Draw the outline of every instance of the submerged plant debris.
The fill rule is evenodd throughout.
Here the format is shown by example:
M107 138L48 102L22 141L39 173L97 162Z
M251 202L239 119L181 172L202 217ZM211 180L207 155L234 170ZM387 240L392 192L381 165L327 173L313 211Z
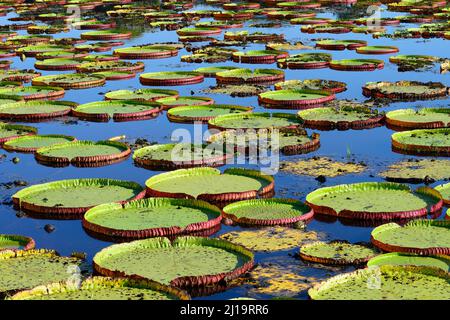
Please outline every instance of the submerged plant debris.
M282 163L281 170L298 175L305 175L317 177L321 176L328 177L335 177L348 174L355 174L363 172L367 168L366 164L347 162L348 163L336 161L326 157L314 157L306 160L300 160L295 162L287 161Z

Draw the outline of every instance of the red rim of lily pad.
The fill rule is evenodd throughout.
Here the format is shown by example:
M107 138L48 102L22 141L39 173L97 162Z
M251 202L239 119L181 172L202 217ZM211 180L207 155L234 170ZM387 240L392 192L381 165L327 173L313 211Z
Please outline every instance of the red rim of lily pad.
M162 46L156 46L152 45L151 48L157 49L154 51L150 51L146 52L139 51L140 48L144 48L147 46L139 46L128 48L124 48L129 50L127 51L119 49L114 50L113 54L117 56L122 59L156 59L168 57L177 56L178 54L178 49L174 47L166 46L160 45ZM130 50L136 47L136 51L132 51Z
M367 42L363 40L343 40L345 41L333 40L329 41L325 40L326 41L319 41L316 43L316 47L325 50L346 50L344 49L350 50L354 50L358 48L359 47L366 46Z
M166 86L183 85L187 85L200 83L204 81L204 75L194 72L184 71L180 71L178 72L160 72L141 74L140 79L141 84L145 85L156 86ZM152 74L158 75L156 74L180 75L179 78L168 79L152 78Z
M288 57L288 52L277 51L273 50L263 50L267 52L264 54L251 55L251 50L248 55L246 52L240 53L242 52L235 52L232 56L232 60L237 63L241 63L262 64L266 64L275 63L278 59L282 59Z
M446 156L450 156L450 146L449 144L441 146L430 144L426 145L414 144L406 143L398 141L398 138L405 135L416 135L422 133L428 133L432 134L437 133L441 133L447 136L450 134L450 128L438 128L436 129L421 129L406 131L399 132L395 133L391 136L392 150L399 153L403 154L422 155Z
M14 251L12 252L21 251L25 251L34 249L36 244L34 239L30 237L20 235L0 234L0 241L2 238L8 240L22 242L23 246L20 248L10 248L2 249L0 246L0 252L5 251Z
M0 123L0 129L4 128L11 129L19 131L18 134L14 134L11 136L4 137L0 137L0 145L2 145L6 142L13 139L24 136L31 135L36 135L38 131L37 128L33 127L20 125L4 123ZM22 132L25 134L20 134Z
M148 198L131 201L123 204L112 203L104 204L92 208L85 213L82 220L82 227L96 234L101 235L111 239L120 240L133 240L157 237L162 237L180 235L187 235L212 229L219 226L222 220L221 211L219 208L204 201L191 199L159 198ZM158 227L136 230L125 230L103 226L89 221L90 215L94 215L98 212L103 212L107 213L128 208L137 208L144 209L148 206L157 208L166 204L169 205L184 206L195 209L205 210L211 213L215 213L216 217L206 221L190 223L184 227L177 226L165 227Z
M78 140L76 138L71 136L63 135L49 134L51 135L35 135L19 137L15 139L5 142L2 147L6 150L11 152L32 153L36 152L39 149L35 147L21 147L12 145L8 142L14 143L16 139L20 139L23 138L28 140L28 137L32 137L53 138L63 138L68 140L66 141L74 141Z
M39 92L39 89L46 90L44 89L51 90L51 92L44 92L40 93L38 92L30 94L24 95L16 95L13 93L9 94L5 92L1 95L8 96L20 96L23 100L27 101L32 100L45 100L43 99L51 100L55 100L61 98L65 95L65 90L61 87L52 86L40 85L34 85L33 83L32 87L19 87L19 89L22 88L26 90L26 88L36 88Z
M60 58L54 58L56 59L67 60L67 63L58 65L45 64L44 62L47 60L51 60L50 59L46 59L41 61L37 61L34 66L36 69L50 71L62 71L75 70L79 64L80 65L82 63L81 60L68 59Z
M402 130L402 129L406 129L410 130L415 129L435 129L439 128L450 127L450 118L448 122L440 121L409 121L406 119L396 119L394 115L408 115L409 112L412 116L417 112L413 109L399 109L391 111L386 114L386 123L390 128ZM423 108L418 111L423 114L430 113L440 113L450 115L450 108Z
M243 84L241 83L249 84L268 83L272 83L282 81L285 79L285 75L283 71L274 69L257 69L253 70L247 69L246 69L235 69L216 73L216 80L218 84ZM252 77L239 76L239 70L242 70L253 74ZM261 75L258 74L258 71L262 71Z
M97 40L106 41L111 40L130 39L132 35L132 33L131 32L119 33L104 33L94 34L98 31L95 31L91 32L81 33L81 39L88 40Z
M384 61L376 59L351 59L347 60L332 60L329 65L330 69L342 71L370 71L379 70L384 68ZM347 62L352 62L354 61L360 61L362 64L347 64Z
M184 123L205 122L207 122L217 116L186 116L173 113L182 109L176 109L178 108L182 108L185 110L193 109L201 106L183 106L179 107L171 108L172 112L170 110L166 113L168 118L171 122ZM248 107L235 105L215 104L210 104L211 108L217 107L218 108L225 108L237 111L241 113L250 113L253 109L252 107Z
M325 103L333 100L336 98L335 94L328 91L322 90L313 90L307 89L295 90L291 90L278 90L265 92L258 95L258 102L266 107L271 108L290 109L305 108L313 106L321 105ZM291 92L294 94L310 94L321 95L321 97L308 99L298 99L290 100L292 99L281 100L270 98L270 94L287 94Z
M71 113L73 108L79 104L73 102L67 101L20 101L15 103L0 105L0 119L6 119L16 121L33 121L43 119L47 119L65 116ZM58 111L47 112L33 113L6 113L2 112L2 108L9 107L13 107L18 104L27 105L55 105L59 106L66 107L65 109Z
M357 48L356 47L356 52L360 54L376 54L374 55L381 54L388 54L400 52L398 48L393 46L362 46Z
M439 97L443 97L448 95L448 88L440 82L431 82L409 81L399 81L395 82L382 81L378 82L369 82L365 84L362 88L364 95L368 97L379 98L383 98L395 100L413 100L417 99L422 100L431 99ZM425 92L421 93L407 92L384 92L383 89L385 87L394 86L415 86L413 85L421 86L426 86L430 89Z

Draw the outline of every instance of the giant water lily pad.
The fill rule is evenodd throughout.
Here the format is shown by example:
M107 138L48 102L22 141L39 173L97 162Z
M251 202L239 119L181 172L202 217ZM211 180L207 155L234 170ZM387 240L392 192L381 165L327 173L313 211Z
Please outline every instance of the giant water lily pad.
M18 137L37 134L37 129L33 127L28 126L18 125L3 123L0 122L0 144L3 144L5 142Z
M77 104L69 101L30 101L26 102L17 102L4 104L0 106L0 119L5 119L17 121L31 121L54 118L68 115Z
M133 241L134 242L113 245L104 249L95 255L93 259L95 271L105 275L113 276L117 275L129 277L136 275L144 278L179 287L192 287L218 283L224 279L229 280L237 277L244 273L253 266L253 254L245 248L222 240L205 238L189 237L179 237L172 242L166 238L157 238Z
M287 58L278 59L277 63L278 67L282 68L297 69L311 69L328 68L329 64L332 59L332 55L325 53L306 53L300 54L293 55Z
M152 198L132 201L125 204L112 203L97 206L87 211L83 218L83 226L91 232L115 239L135 239L183 234L202 231L216 227L220 224L221 219L221 213L220 209L203 201L190 199Z
M112 30L96 30L94 31L89 31L81 34L81 39L90 40L112 40L123 39L127 39L131 38L132 34L131 32L123 32Z
M110 100L127 100L148 101L153 101L161 98L172 97L178 97L178 91L174 90L158 89L138 89L133 91L129 90L118 90L109 92L105 94L105 99Z
M188 106L172 108L167 113L169 120L175 122L185 122L189 123L197 121L207 121L221 115L241 113L248 113L253 109L250 107L246 107L233 105L217 104L211 104L213 105Z
M10 151L30 153L34 152L38 149L44 147L52 146L57 144L70 142L75 140L75 138L70 136L60 135L34 135L30 136L26 136L20 137L7 141L3 146L4 149Z
M33 45L22 47L17 49L16 52L20 54L25 54L23 55L33 57L38 54L46 52L58 51L65 50L73 50L73 48L69 46L58 45L50 44L36 44L38 45Z
M176 288L160 284L154 281L126 279L116 279L104 277L93 277L85 280L78 286L62 283L55 283L39 286L33 289L20 292L11 297L12 300L189 300L190 298L188 294L181 290Z
M31 238L26 236L16 235L0 234L0 252L7 250L11 251L22 250L29 250L34 249L35 245L35 241Z
M263 196L272 193L274 185L272 177L262 174L258 171L236 168L226 169L222 175L219 170L212 168L194 168L192 169L182 169L157 175L152 177L146 181L147 190L149 195L156 196L179 197L195 198L215 203L226 202L255 198L259 195Z
M429 213L433 213L440 210L442 206L442 200L437 192L430 188L426 187L419 188L414 192L406 185L395 183L388 183L367 182L363 183L346 184L330 187L321 188L314 191L307 195L306 199L308 204L313 208L316 213L331 215L352 219L375 220L389 220L425 216Z
M376 256L367 262L368 267L372 267L385 265L418 266L422 266L439 268L446 272L450 272L450 259L446 256L442 255L438 256L422 256L413 254L394 252Z
M345 91L347 86L346 83L338 81L333 80L315 79L307 79L303 80L289 80L275 84L275 89L278 90L294 89L298 90L302 90L306 89L311 90L318 90L327 91L333 93L337 93Z
M225 164L227 160L234 157L234 153L225 153L221 148L205 145L199 145L184 143L179 143L177 144L160 144L148 146L137 150L134 152L133 157L134 162L138 165L149 169L166 170L170 170L183 168L202 167L210 166L212 167L221 166Z
M272 69L257 69L253 70L249 69L236 69L232 70L224 71L216 73L216 79L218 84L266 84L275 83L284 80L284 72L280 70Z
M36 85L24 87L6 88L0 88L0 95L7 97L21 97L26 100L34 100L51 99L55 99L63 97L65 93L62 87L49 86L45 85Z
M37 61L34 65L36 69L45 70L74 70L82 63L79 59L63 58L52 58L50 59L46 59L41 61Z
M425 69L430 67L439 60L437 57L425 55L398 55L389 57L389 61L394 64L398 65L399 71L408 71L415 70L413 71Z
M375 55L382 54L390 54L398 52L399 50L397 47L393 46L363 46L356 48L356 52L362 54L377 54Z
M45 85L56 86L61 87L65 89L78 89L95 87L104 85L106 80L104 76L96 75L92 75L77 73L71 74L51 75L35 77L32 81L33 85Z
M446 96L447 94L447 87L441 83L437 82L402 81L393 82L382 81L378 82L368 82L363 87L363 95L376 98L384 98L394 100L423 100L436 98Z
M337 129L341 130L350 129L360 129L381 126L385 116L377 111L379 110L363 107L357 107L349 105L336 108L330 107L325 107L303 110L298 112L299 117L304 121L304 127L323 129Z
M356 265L364 263L378 254L377 250L361 244L352 244L346 241L335 240L330 242L316 242L303 245L300 249L300 257L305 260L318 263L336 265L349 265L353 264Z
M210 105L214 103L214 99L207 97L185 96L180 96L178 97L173 96L169 97L161 98L154 101L158 103L165 109L169 109L175 107L187 106Z
M450 277L447 273L437 269L424 267L400 266L392 266L386 265L378 268L372 268L362 269L349 273L333 277L321 283L316 285L308 291L311 298L315 300L425 300L446 300L450 299Z
M441 185L435 187L435 188L442 196L444 200L444 203L448 206L450 203L450 183L445 184Z
M450 160L432 159L411 159L390 165L388 169L380 173L380 175L389 181L415 183L426 182L428 183L432 181L439 180L450 179Z
M423 108L418 110L410 109L402 109L391 111L386 114L386 120L387 124L393 127L415 129L424 129L446 127L450 127L450 108Z
M450 156L450 128L440 128L438 129L421 129L394 133L391 137L393 151L407 154L430 155Z
M378 69L384 69L384 61L377 59L343 59L341 60L334 60L330 61L330 68L335 70L348 71L372 71Z
M120 71L139 72L144 70L144 66L143 62L134 62L136 63L125 61L120 60L116 61L103 61L85 62L77 66L77 72L84 73L91 73L111 71Z
M374 245L385 251L392 252L405 252L423 255L443 254L447 256L450 252L450 221L446 220L413 220L402 226L395 223L390 223L382 225L374 229L371 234L371 240Z
M19 209L34 213L50 214L54 217L76 215L81 215L89 209L99 204L113 202L123 202L144 197L142 186L134 182L108 179L70 179L34 185L21 190L12 196L15 206Z
M204 81L204 77L201 73L186 71L167 71L165 72L156 72L141 74L140 79L141 84L145 85L156 86L163 86L186 85L195 84L200 83Z
M215 66L217 67L211 66L213 67L204 67L198 68L194 71L202 74L206 77L215 77L218 72L228 71L231 70L238 69L237 67L229 66Z
M159 104L150 102L140 101L114 100L108 100L106 101L100 101L83 104L76 107L73 111L73 115L84 119L102 121L107 121L112 118L116 121L137 120L156 116L160 113L160 108Z
M321 49L330 50L343 50L347 49L350 50L354 50L359 47L367 46L367 42L363 40L333 40L327 39L329 40L320 40L316 42L316 47Z
M261 85L255 85L247 84L239 85L221 85L201 90L206 93L213 94L224 94L229 95L232 97L242 97L255 96L261 93L269 90L269 88L265 86Z
M223 212L224 216L239 224L248 225L269 225L292 224L300 221L304 221L312 218L313 212L308 206L299 201L292 199L255 199L253 200L246 200L233 203L223 208Z
M281 113L267 113L257 112L259 113L239 114L232 114L219 116L208 121L209 127L222 130L229 129L252 129L275 128L294 128L301 125L301 120L291 114Z
M2 275L0 282L0 296L5 296L6 294L13 293L20 290L32 288L36 286L58 281L66 281L70 275L67 268L74 267L78 267L81 262L79 259L70 257L62 257L53 251L41 249L42 250L12 251L8 251L0 252L0 268Z
M178 48L169 45L165 46L161 45L144 45L142 46L136 46L125 48L121 48L114 50L114 54L118 56L123 59L154 59L165 58L178 55Z
M286 89L284 90L280 90L270 91L259 94L258 99L259 103L268 108L293 109L299 109L308 108L320 105L335 99L335 95L329 91L305 89Z
M330 177L334 177L347 174L358 173L363 172L367 167L364 165L353 163L346 163L337 161L333 161L332 159L324 157L315 157L308 159L304 160L300 160L296 162L282 162L281 170L295 174L302 175L314 176L316 177L321 176Z
M303 243L319 240L320 235L313 231L309 232L302 230L277 226L261 229L253 230L231 231L220 236L220 238L238 244L245 246L245 247L255 251L263 251L267 252L292 249L299 246Z
M93 166L110 163L116 161L126 158L131 152L130 148L126 145L122 143L113 141L101 141L97 142L87 141L74 141L76 142L71 142L59 144L48 147L44 147L37 150L35 156L38 161L43 163L52 164L63 166L71 164L79 166Z

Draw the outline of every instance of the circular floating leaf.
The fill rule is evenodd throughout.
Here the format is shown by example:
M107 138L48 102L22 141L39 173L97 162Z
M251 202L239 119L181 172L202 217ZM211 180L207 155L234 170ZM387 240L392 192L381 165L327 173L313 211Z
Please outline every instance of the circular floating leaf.
M226 71L216 73L216 79L218 84L268 84L278 82L284 80L284 72L280 70L272 69L257 69L253 70L249 69L236 69L232 70Z
M420 55L398 55L389 57L389 62L399 65L399 71L403 71L418 70L425 68L430 67L440 59L434 56Z
M77 267L83 262L76 258L59 256L56 252L42 249L40 250L14 251L8 251L0 252L0 269L2 276L0 280L0 296L4 297L8 294L14 293L20 290L27 289L57 281L66 281L68 277L67 269L71 267Z
M314 213L308 206L299 201L292 199L255 199L236 202L226 206L223 209L223 216L230 219L238 224L247 225L261 225L265 226L285 224L290 224L311 219Z
M321 40L316 42L316 47L321 49L328 50L344 50L346 49L351 50L355 50L356 48L363 47L367 45L367 42L363 40Z
M247 113L252 111L252 107L246 107L233 105L211 104L213 105L200 106L202 105L190 106L178 107L170 109L167 113L168 119L173 122L192 123L197 121L201 121L206 122L216 117L221 115L241 113Z
M58 166L65 166L71 164L78 166L95 166L108 164L120 160L124 159L130 155L131 151L127 145L119 142L111 141L101 141L97 142L87 141L75 141L41 148L36 151L35 156L36 160L45 164L54 164Z
M347 86L346 83L338 81L331 80L315 79L307 79L305 80L289 80L281 82L275 84L275 89L278 90L306 90L304 89L311 90L318 90L327 91L333 93L339 93L345 91Z
M148 195L157 197L161 196L175 198L195 198L213 203L225 203L235 201L255 198L258 196L265 196L269 195L273 192L274 184L272 176L263 175L258 171L236 168L226 169L222 175L216 168L204 168L182 169L157 175L152 177L146 181L147 191Z
M267 252L292 249L304 243L311 241L318 241L318 234L314 232L308 232L291 228L277 226L275 227L271 227L260 229L252 230L234 231L221 235L220 238L238 244L255 251L263 251Z
M327 130L332 129L344 130L351 129L357 129L372 128L377 126L381 126L384 119L384 114L379 114L377 110L363 107L343 106L338 108L328 107L324 107L307 110L299 111L298 115L304 122L304 126L308 128L314 128Z
M196 72L182 71L175 71L171 72L167 71L168 72L157 72L141 74L140 79L141 84L145 85L156 86L163 86L186 85L195 84L200 83L204 81L204 76Z
M129 32L123 33L119 31L107 30L97 30L93 31L89 31L81 34L81 39L90 40L106 40L106 41L110 40L127 39L131 38L132 34L133 33Z
M436 189L442 196L444 200L444 203L448 206L450 203L450 183L446 183L448 184L443 184L435 187L435 191Z
M133 71L103 71L99 72L95 72L90 75L97 75L105 77L106 80L117 80L130 79L135 77L136 75L137 74Z
M300 69L312 69L327 68L332 60L332 55L325 53L306 53L302 54L296 54L284 59L279 59L277 63L279 68Z
M262 64L275 63L278 59L282 59L287 57L289 53L275 50L251 50L246 52L237 52L233 53L232 58L234 62L249 63Z
M11 297L11 300L190 300L189 295L183 291L179 289L148 280L120 279L116 279L104 277L93 277L85 280L78 286L69 285L63 282L49 284L44 286L40 286L30 290L20 292Z
M44 84L42 85L36 85L24 87L4 88L0 88L0 94L4 97L20 97L26 100L32 100L53 99L57 99L63 97L65 93L64 89L61 87L48 86Z
M105 101L100 101L88 103L80 105L73 110L73 115L85 119L97 121L107 121L112 118L116 121L127 121L132 120L147 119L158 115L160 111L160 106L156 103L141 101L115 100L109 100Z
M218 35L222 33L222 29L221 28L209 27L196 27L194 28L186 28L178 29L176 33L180 36L201 36Z
M441 128L439 129L421 129L394 133L391 137L393 150L400 153L424 155L431 155L450 156L450 128Z
M226 71L238 69L240 68L229 66L217 66L215 67L204 67L198 68L195 70L194 71L199 73L203 75L205 77L216 77L216 73Z
M117 202L122 203L131 200L144 198L145 193L139 184L133 182L109 179L71 179L51 182L32 186L25 188L14 194L12 198L15 205L18 209L33 213L50 215L54 218L60 218L77 216L77 218L91 208L102 203Z
M7 141L3 146L4 149L10 151L29 153L34 153L38 149L44 147L52 146L57 144L69 142L77 140L74 137L62 135L34 135L32 136L26 136L20 137Z
M356 48L356 52L360 54L390 54L399 52L398 48L394 46L363 46Z
M412 160L404 161L390 165L388 169L380 173L380 176L384 177L386 180L391 181L411 183L431 182L437 180L450 179L450 172L448 169L450 166L450 160L428 159L422 159Z
M222 218L220 209L203 201L188 199L152 198L132 201L123 205L115 203L100 205L91 209L84 215L83 222L83 227L95 234L106 236L118 240L127 240L163 236L168 236L184 234L202 231L210 229L219 226Z
M316 242L303 245L300 249L300 257L304 260L322 264L339 265L357 265L365 263L370 259L378 254L377 250L361 244L352 244L346 241L335 240L337 241L325 242Z
M23 136L33 135L37 134L37 129L33 127L20 125L16 125L3 123L0 122L0 144L2 144L10 140Z
M34 85L48 85L61 87L65 89L79 89L95 87L104 85L106 80L104 76L96 75L90 75L78 73L72 74L50 75L45 76L41 76L33 78L32 83Z
M8 250L9 251L26 250L30 250L35 248L35 242L32 238L24 236L18 235L14 235L0 234L0 252Z
M359 173L365 170L366 168L364 165L352 163L346 163L335 161L325 157L314 157L312 158L295 162L283 162L282 165L281 170L300 175L305 175L319 177L319 176L330 177L334 177L347 174L354 173Z
M390 266L386 265L381 267L362 269L353 272L335 276L321 283L316 285L308 291L310 297L315 300L392 300L434 300L449 299L450 277L448 273L434 268L405 266Z
M447 87L441 83L437 82L428 82L408 81L386 82L380 81L382 82L367 82L363 87L363 94L366 96L376 98L385 98L393 100L423 100L441 97L447 95Z
M69 101L30 101L26 102L21 102L9 103L0 105L0 119L6 119L16 121L33 121L54 118L68 115L77 104Z
M60 45L48 44L38 44L36 45L32 45L23 47L16 49L16 52L20 55L24 55L28 57L34 57L39 54L41 54L45 52L62 51L74 51L73 47L69 46Z
M37 61L34 65L36 69L45 70L54 70L58 71L67 70L74 70L82 63L81 60L76 59L64 58L52 58L50 59L46 59L41 61Z
M258 102L268 108L295 109L299 109L311 107L316 106L335 99L335 95L327 91L314 90L306 89L301 90L295 89L291 89L287 90L280 90L270 91L259 94L258 98Z
M129 90L121 90L111 91L105 94L105 100L127 100L148 101L154 101L158 99L169 97L173 97L175 98L179 96L178 91L174 90L156 89L138 89L133 91Z
M439 211L442 206L442 200L439 194L433 189L426 187L419 188L414 192L406 185L394 183L388 183L367 182L363 183L346 184L322 188L316 190L307 195L306 202L313 208L316 213L331 215L352 219L385 220L404 219L422 216Z
M384 69L384 61L376 59L345 59L343 60L332 60L329 65L331 69L343 71L373 71L377 69Z
M396 252L384 254L375 257L369 260L367 264L369 268L371 267L387 265L414 266L434 267L439 268L446 272L450 272L450 259L446 256L431 256L427 257L413 254L402 253Z
M86 62L81 64L77 66L77 72L82 73L90 73L110 71L117 71L138 72L143 71L145 66L143 62L138 62L134 63L120 60L116 61L104 61Z
M261 93L269 90L269 88L265 86L261 85L250 85L244 84L242 85L221 85L214 87L212 87L202 90L203 92L211 94L226 94L232 97L242 97L255 96Z
M253 254L246 249L223 240L195 237L179 237L172 242L166 238L157 238L133 241L134 242L113 245L104 249L95 255L93 262L95 271L101 274L112 276L139 277L153 280L178 287L195 287L215 284L224 280L230 280L238 277L250 269L253 265Z
M210 105L214 103L214 99L207 97L180 96L176 97L174 96L170 96L172 97L167 97L154 100L158 103L165 109L169 109L175 107L191 106Z
M240 129L247 130L245 129L282 128L296 128L300 126L301 122L295 115L283 113L267 113L257 112L259 113L239 114L232 114L219 116L209 120L208 124L209 128L213 128L221 130L232 129Z
M402 109L391 111L386 114L386 120L387 124L395 128L424 129L431 129L445 127L450 127L450 108L423 108L418 110L410 109Z
M413 220L402 226L395 223L390 223L382 225L374 229L371 234L371 240L374 245L385 251L392 252L404 252L422 255L429 255L440 254L449 255L450 251L450 221L442 220L443 221L433 220Z
M144 45L142 46L134 46L132 47L115 49L113 54L118 56L122 59L157 59L170 57L178 55L178 48L173 46L153 45Z

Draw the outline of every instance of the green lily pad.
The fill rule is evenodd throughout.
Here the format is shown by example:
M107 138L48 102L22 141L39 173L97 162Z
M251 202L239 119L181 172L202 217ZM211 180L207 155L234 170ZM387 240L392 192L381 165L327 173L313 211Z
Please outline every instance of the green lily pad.
M69 114L72 110L78 104L68 101L30 101L26 102L25 101L21 102L9 103L0 105L0 119L21 120L31 120L45 118L51 118L63 116Z
M223 129L252 129L275 128L297 127L301 125L301 120L291 114L281 113L269 113L257 112L259 113L239 114L233 114L218 116L208 122L211 127Z
M165 236L199 231L209 229L215 227L220 224L221 218L221 211L216 207L205 202L191 199L149 198L129 202L123 205L115 203L104 204L93 208L86 212L83 219L83 226L87 229L97 233L119 239L121 238L132 239L147 238L157 236Z
M434 267L439 268L446 272L450 272L450 259L446 256L430 256L428 257L411 254L395 252L380 255L369 260L367 264L368 268L372 267L385 265L416 266Z
M35 68L45 70L74 70L82 63L81 61L77 59L61 58L52 58L50 59L46 59L41 61L37 61L35 64Z
M29 289L34 287L52 282L61 281L66 281L70 275L68 272L69 268L75 268L79 266L81 262L79 259L70 257L62 257L52 251L41 249L42 250L12 251L8 251L0 252L0 268L2 275L0 282L0 295L3 296L25 289Z
M109 92L105 94L105 99L110 100L129 100L148 101L152 101L163 98L170 97L178 97L178 91L174 90L156 89L138 89L133 91L129 90L118 90Z
M280 70L272 69L234 69L232 70L224 71L216 73L217 84L248 84L269 83L278 82L284 80L284 72Z
M298 69L305 69L326 68L329 64L332 59L332 55L325 53L304 53L300 54L296 54L286 58L278 59L277 65L281 68Z
M140 77L141 84L148 85L167 85L169 86L174 85L178 85L191 84L203 82L203 76L198 73L190 71L167 71L165 72L156 72L141 74Z
M398 47L392 46L364 46L356 48L356 52L362 54L386 54L395 53L399 51Z
M0 122L0 144L1 144L7 141L18 137L37 134L37 129L33 127L28 126L18 125L3 123Z
M156 103L141 101L115 100L108 100L106 101L98 101L80 105L73 109L73 114L76 116L89 119L106 119L113 118L118 120L123 119L136 119L148 116L156 116L160 111L160 106Z
M220 236L220 238L237 244L242 245L251 250L268 252L291 249L308 242L319 240L320 235L313 231L309 232L285 227L276 226L266 228L253 230L231 231Z
M108 40L123 39L127 39L131 38L131 32L128 32L124 33L119 31L111 30L93 30L95 31L90 31L82 33L81 35L81 39L92 40Z
M7 141L3 146L4 149L9 151L24 152L34 152L39 148L52 146L57 144L70 142L75 140L75 138L70 136L60 135L34 135L32 136L26 136L20 137Z
M153 45L144 45L142 46L136 46L124 48L115 49L114 54L122 58L127 59L137 59L158 58L162 58L174 56L178 55L178 48L173 46Z
M414 129L429 128L446 127L450 127L450 108L423 108L418 110L412 109L402 109L391 111L386 114L386 120L388 124L397 127L402 127Z
M126 71L139 72L144 70L144 66L143 62L134 62L136 63L125 61L119 60L117 61L102 61L86 62L82 63L77 66L77 72L84 73L92 73L110 71Z
M406 185L394 183L363 182L365 183L346 184L330 187L321 188L314 191L307 195L306 199L308 204L312 205L316 213L330 214L355 219L369 219L376 220L395 219L426 215L440 209L441 205L439 205L440 198L431 188L423 187L414 192Z
M228 71L231 70L238 69L237 67L229 66L219 66L213 67L215 66L211 67L203 67L195 69L194 71L204 75L206 77L215 77L218 72Z
M49 86L45 85L36 85L23 87L7 88L0 88L0 95L7 97L21 97L26 100L45 99L59 98L64 96L64 89L60 87L53 86Z
M246 107L233 105L211 104L213 105L197 106L192 106L176 107L168 110L167 115L170 120L176 122L188 122L203 121L207 121L215 117L228 114L247 113L253 109L250 107Z
M450 277L448 273L433 268L406 266L393 266L385 265L378 267L363 269L333 277L315 286L308 291L310 297L315 300L424 300L446 300L450 299Z
M171 96L172 97L168 97L157 99L154 101L160 104L165 108L169 108L187 106L210 105L214 103L214 99L207 97L181 96L177 97Z
M417 154L444 155L448 156L450 153L450 128L442 128L438 129L420 129L395 133L391 136L393 149L395 151L408 154Z
M61 87L66 89L70 89L87 88L101 86L105 83L105 77L98 75L91 75L79 73L72 73L74 74L69 74L51 75L41 76L33 78L32 83L34 85L48 85Z
M450 221L446 220L413 220L402 226L395 223L390 223L382 225L374 229L371 234L372 243L383 250L390 252L405 252L414 253L422 255L443 254L448 255L450 252Z
M72 50L74 49L70 46L56 45L48 44L36 44L38 45L33 45L22 47L15 50L19 54L23 54L26 56L35 56L42 53L47 52L57 51L68 50Z
M189 295L182 291L173 287L166 286L152 281L143 280L121 279L115 279L103 277L93 277L85 280L78 286L62 283L54 283L43 286L39 286L30 290L19 292L9 299L13 300L189 300Z
M295 89L288 89L286 90L280 90L270 91L259 94L258 101L265 106L269 108L305 108L320 105L324 103L335 99L335 95L327 91L319 90L301 89L303 90Z
M378 82L367 82L363 87L363 93L365 96L369 96L377 98L387 98L393 100L424 100L447 96L447 87L441 83L437 82L402 81L393 82L382 81Z
M363 172L367 167L364 165L353 163L346 163L337 161L333 161L332 159L324 157L314 157L309 159L301 160L294 162L282 162L281 170L295 174L302 175L312 176L316 177L320 176L329 177L334 177L354 173L358 173Z
M332 60L330 63L330 69L342 70L355 71L361 70L363 71L367 70L382 69L384 66L384 61L377 59L344 59L340 60Z
M343 49L353 50L359 47L367 45L367 42L363 40L337 40L330 39L326 40L321 40L316 42L316 46L321 49L334 50L345 50Z
M435 188L442 196L446 205L449 205L450 203L450 183L446 183L448 184L443 184L435 187Z
M419 70L430 67L440 59L434 56L422 55L398 55L389 57L389 61L399 66L399 71Z
M450 160L430 159L415 159L400 162L390 165L388 169L380 173L380 175L389 181L405 182L412 183L419 183L424 181L429 182L439 180L450 179Z
M35 245L35 243L33 239L28 237L18 235L14 235L0 234L0 252L7 250L11 251L11 250L15 251L16 250L29 250L34 249Z
M331 80L315 79L307 79L303 80L289 80L275 84L275 90L290 90L292 89L297 90L322 90L335 93L341 92L346 90L347 85L343 82Z
M354 244L344 241L336 240L338 241L324 242L315 242L301 246L300 251L300 257L305 260L318 263L336 265L350 265L354 264L356 265L364 263L374 256L378 255L378 251L376 249L360 244Z
M250 251L222 240L196 237L180 237L171 242L166 238L157 238L134 241L129 243L118 244L105 248L94 256L94 270L104 274L119 274L127 276L137 275L144 278L180 287L201 286L217 283L225 278L230 279L234 278L246 271L253 265L253 255Z

